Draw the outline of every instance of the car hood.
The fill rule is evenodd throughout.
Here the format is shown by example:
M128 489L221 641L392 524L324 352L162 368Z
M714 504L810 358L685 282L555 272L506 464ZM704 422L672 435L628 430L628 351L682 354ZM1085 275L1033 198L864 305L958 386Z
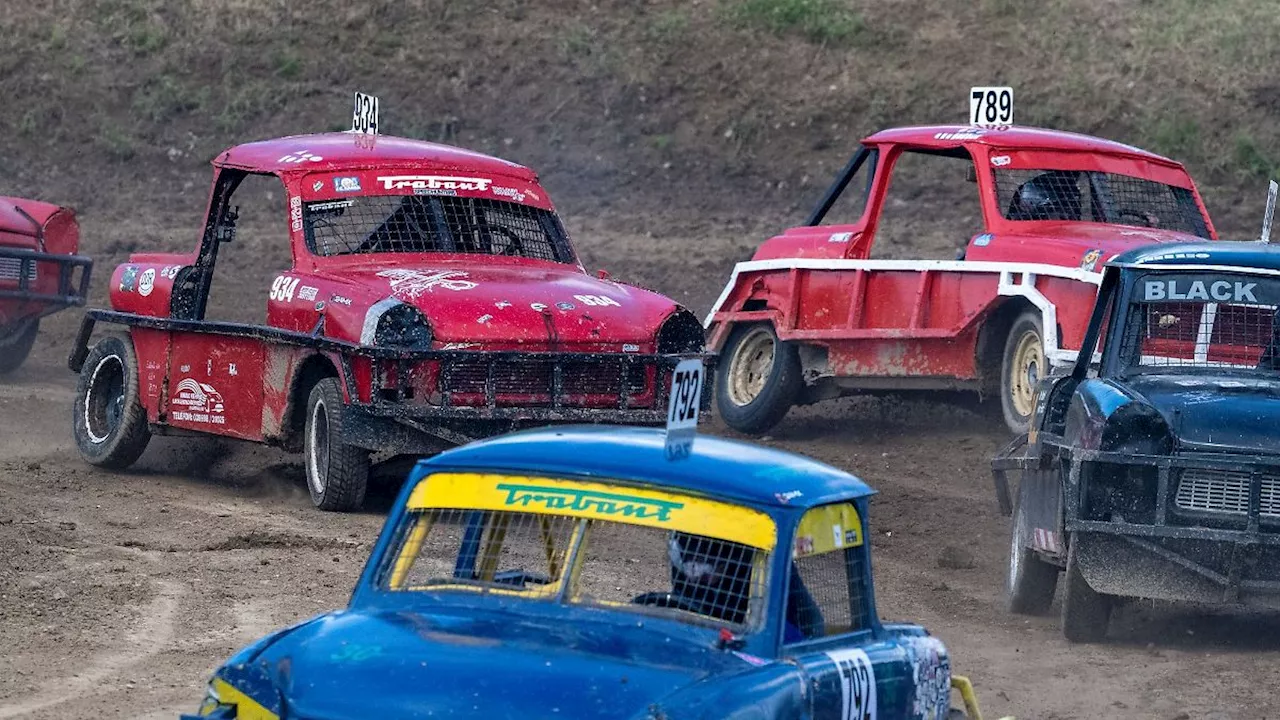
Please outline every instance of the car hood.
M617 282L591 277L575 265L537 264L486 264L443 262L349 267L331 276L361 289L367 299L391 297L416 306L429 320L436 340L448 343L482 343L491 346L621 344L652 345L663 321L679 308L673 300L659 294Z
M1244 373L1237 376L1225 375L1204 376L1194 375L1145 374L1134 376L1112 383L1128 396L1153 408L1160 414L1183 449L1210 452L1245 452L1263 454L1280 453L1280 448L1275 441L1274 428L1280 425L1280 379Z
M616 624L594 628L589 624L540 622L506 617L424 615L410 612L344 612L317 618L274 641L249 662L220 669L219 676L266 705L279 699L261 696L274 692L289 710L288 716L320 720L343 720L359 718L554 717L629 718L642 712L649 704L712 674L750 669L749 665L731 654L655 633L620 632ZM245 681L256 672L265 682Z

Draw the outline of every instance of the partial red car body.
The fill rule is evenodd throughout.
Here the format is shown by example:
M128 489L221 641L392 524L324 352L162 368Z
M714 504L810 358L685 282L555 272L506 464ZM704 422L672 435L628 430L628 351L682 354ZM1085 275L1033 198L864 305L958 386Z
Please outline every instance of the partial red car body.
M895 128L867 137L806 222L764 242L749 262L739 263L706 320L709 347L721 351L717 390L719 412L730 425L744 432L762 433L778 422L790 406L864 391L959 390L998 396L1010 429L1022 430L1032 409L1036 378L1077 357L1105 260L1122 251L1145 244L1218 238L1195 184L1180 163L1133 147L1088 136L1023 127L989 129L957 126ZM984 231L970 237L957 260L869 260L895 164L905 152L938 155L971 161ZM822 224L833 204L846 192L865 192L865 209L857 221L846 225ZM858 174L866 183L850 187Z
M197 431L306 450L313 499L326 510L357 506L364 488L331 502L324 497L324 460L368 468L368 453L420 454L528 424L571 422L658 424L665 420L670 372L682 358L704 356L703 328L695 317L668 297L585 273L537 175L523 166L463 149L394 137L331 133L255 142L231 148L214 160L215 175L204 234L191 254L135 254L111 276L111 311L90 311L70 365L82 373L82 403L89 413L77 419L82 451L91 462L117 466L132 453L93 454L108 439L109 414L94 415L87 342L95 322L126 326L129 332L137 378L136 406L150 432ZM210 322L204 318L210 280L220 244L234 234L233 192L247 174L275 175L283 183L293 264L251 300L268 306L265 326ZM327 406L327 445L316 436L315 387L324 381L340 394L340 413Z
M35 200L0 196L0 375L15 370L26 358L33 344L41 318L70 306L84 305L93 263L90 259L78 255L79 227L72 209Z

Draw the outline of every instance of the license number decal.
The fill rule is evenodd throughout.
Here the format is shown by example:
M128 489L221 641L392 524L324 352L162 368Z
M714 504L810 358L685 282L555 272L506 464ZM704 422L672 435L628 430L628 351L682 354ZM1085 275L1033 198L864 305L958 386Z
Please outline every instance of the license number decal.
M874 667L866 653L862 649L853 648L832 651L825 653L837 666L841 694L841 705L840 720L876 720L876 689Z

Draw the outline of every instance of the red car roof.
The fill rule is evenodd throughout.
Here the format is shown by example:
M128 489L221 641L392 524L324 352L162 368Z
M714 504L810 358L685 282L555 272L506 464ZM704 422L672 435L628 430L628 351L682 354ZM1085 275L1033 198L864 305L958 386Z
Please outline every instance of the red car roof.
M988 128L960 125L939 125L896 128L878 132L864 139L863 144L894 143L929 148L943 149L975 145L1005 148L1018 148L1118 154L1177 165L1175 161L1129 145L1082 134L1022 126L1014 126L1003 128Z
M285 174L293 172L336 171L347 169L366 169L419 167L426 169L475 171L536 181L536 173L524 166L481 153L441 144L391 136L363 135L345 132L291 136L242 144L224 151L213 161L216 166L237 168L259 173Z

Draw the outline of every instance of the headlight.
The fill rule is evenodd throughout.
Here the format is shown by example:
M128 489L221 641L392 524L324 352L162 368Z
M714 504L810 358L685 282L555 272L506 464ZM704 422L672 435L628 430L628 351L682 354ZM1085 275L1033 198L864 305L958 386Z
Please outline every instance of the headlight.
M703 326L692 313L681 308L667 318L662 325L657 336L657 350L659 354L673 354L696 353L702 352L705 348L705 335Z
M416 308L400 301L388 298L372 306L366 315L361 334L361 343L365 345L411 349L428 349L432 341L432 332L426 317Z

